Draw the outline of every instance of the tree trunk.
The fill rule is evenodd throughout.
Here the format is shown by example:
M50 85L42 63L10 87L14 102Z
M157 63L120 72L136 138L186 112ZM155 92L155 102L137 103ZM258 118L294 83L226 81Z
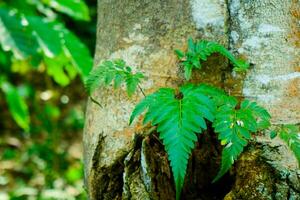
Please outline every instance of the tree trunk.
M268 109L273 117L272 121L273 125L287 123L300 124L300 10L300 1L296 0L189 0L98 0L98 20L95 65L105 59L122 58L129 64L144 72L150 78L141 85L147 95L161 87L177 87L184 82L182 71L174 54L174 49L186 49L186 42L188 37L218 41L236 54L250 61L253 67L244 75L232 73L230 65L224 58L215 55L206 62L204 68L193 75L192 82L207 82L224 88L232 95L253 99ZM101 88L92 95L102 104L102 108L92 102L88 103L84 136L84 157L86 186L90 200L111 200L124 199L141 200L154 199L171 200L175 199L174 184L166 153L155 132L149 136L144 136L150 127L143 128L139 123L128 126L129 116L135 105L143 96L139 93L129 99L123 90L105 89ZM278 139L271 140L263 134L254 140L240 157L230 172L215 184L210 183L219 169L221 148L212 130L208 129L205 133L201 135L190 159L182 199L279 199L300 199L300 190L299 171L296 160L286 145Z

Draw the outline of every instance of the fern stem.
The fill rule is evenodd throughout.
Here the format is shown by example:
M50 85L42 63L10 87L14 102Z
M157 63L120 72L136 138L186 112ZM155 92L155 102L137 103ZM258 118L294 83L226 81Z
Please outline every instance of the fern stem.
M90 97L91 101L96 104L102 108L104 107L96 100L91 96Z
M138 86L140 90L144 97L146 97L146 96L143 90L139 84L138 85Z

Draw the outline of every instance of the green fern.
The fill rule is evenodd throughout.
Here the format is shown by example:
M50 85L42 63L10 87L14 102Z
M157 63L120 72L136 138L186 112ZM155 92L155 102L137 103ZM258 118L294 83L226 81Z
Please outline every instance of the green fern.
M251 138L251 134L260 130L266 128L270 125L270 115L266 110L259 106L254 102L250 102L249 100L245 100L240 104L240 109L236 109L238 102L236 99L228 97L232 100L228 101L224 101L224 104L218 107L215 121L213 122L213 126L216 133L218 133L218 137L221 141L221 144L225 146L222 152L221 168L219 172L213 181L214 182L220 178L230 169L234 162L242 152L244 148L248 143Z
M136 117L146 111L143 122L145 124L151 122L152 126L157 126L157 131L161 140L162 140L169 159L176 187L176 200L180 199L189 158L197 140L197 135L207 128L206 120L212 122L215 131L221 141L221 144L225 146L222 152L222 157L221 166L219 172L213 181L215 182L227 172L241 153L251 138L251 134L270 127L270 115L265 109L257 105L257 103L246 100L242 101L240 105L235 97L229 96L222 90L206 84L195 85L190 84L180 87L179 92L169 88L162 88L155 92L145 97L141 102L137 104L131 115L129 123L131 124ZM107 86L114 82L114 88L118 88L124 83L126 83L128 96L132 95L140 82L145 77L140 73L132 73L131 67L127 66L123 60L117 60L115 61L105 61L98 67L90 73L86 81L86 87L90 94L99 86ZM200 60L207 60L207 57L213 53L220 53L226 57L233 63L235 71L242 71L248 68L249 64L244 61L235 59L233 55L220 44L213 42L201 41L196 43L189 38L187 54L177 49L176 53L183 63L185 70L185 75L186 79L190 79L193 68L201 68Z
M130 125L133 120L145 110L147 109L144 119L144 123L151 122L153 126L157 125L157 130L160 134L160 139L162 139L170 161L176 187L176 199L179 199L184 182L185 175L189 157L197 139L196 133L200 133L207 128L205 120L206 119L212 122L215 119L213 115L215 107L213 101L208 97L200 93L200 87L189 84L180 88L180 93L176 95L174 89L166 88L160 89L156 92L148 96L137 105L132 113L130 120Z
M300 133L299 126L293 125L284 125L279 132L279 134L280 138L286 142L295 155L298 161L300 167Z
M231 53L223 46L215 42L211 42L203 40L202 41L194 42L192 38L189 38L188 43L188 51L185 53L180 50L175 50L175 52L180 60L181 60L184 67L185 74L185 78L188 80L190 79L192 71L194 68L199 69L201 69L201 61L206 61L209 56L214 53L219 53L227 58L232 62L234 66L233 70L236 71L244 71L248 69L250 64L243 60L239 60L234 57L232 53Z
M226 104L230 104L228 105L235 104L236 100L234 97L230 96L229 96L222 90L213 86L206 84L200 84L199 87L199 92L200 92L210 97L213 101L215 105L216 106L218 107L223 105Z
M143 73L137 72L139 73L133 73L131 67L126 65L126 63L122 60L117 60L113 61L105 61L100 64L96 69L91 72L90 73L85 83L87 89L90 95L96 88L97 88L101 86L109 86L113 81L114 83L114 88L116 89L121 87L122 83L126 83L126 88L128 96L132 96L132 95L136 90L138 86L138 85L144 77Z
M241 104L241 108L249 112L252 112L252 114L255 120L256 124L256 129L254 132L263 130L269 128L271 124L270 121L271 116L268 112L267 110L260 106L255 102L251 102L248 100L244 100Z

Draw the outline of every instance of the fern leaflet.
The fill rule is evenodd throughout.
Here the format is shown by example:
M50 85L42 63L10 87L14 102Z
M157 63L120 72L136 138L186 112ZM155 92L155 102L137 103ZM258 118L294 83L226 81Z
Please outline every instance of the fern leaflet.
M238 103L236 99L231 99L231 101L225 101L224 104L218 107L215 121L213 122L213 126L216 133L218 133L218 137L221 141L221 144L225 146L222 152L221 167L219 172L213 181L214 182L220 178L230 169L234 162L242 152L244 148L248 143L251 138L251 133L256 132L260 130L269 126L270 115L266 110L259 106L255 102L251 102L245 99L240 105L240 109L236 109Z
M105 61L100 64L96 69L91 72L90 73L86 80L85 85L90 95L97 87L102 86L109 86L113 81L114 83L114 88L116 89L121 87L122 83L125 83L128 96L132 96L132 95L135 91L137 89L138 85L144 77L143 73L137 72L138 73L133 73L131 67L126 65L126 63L122 60L117 60L113 61Z
M288 145L295 155L298 161L300 167L300 132L299 127L298 127L295 125L286 125L284 126L283 126L279 133L280 138L284 140Z
M237 59L234 57L232 53L228 51L225 47L215 42L213 42L202 40L203 41L194 42L192 38L189 38L188 43L188 51L185 53L180 50L175 50L175 52L180 60L181 60L184 67L185 74L185 78L188 80L190 79L192 71L195 67L197 69L201 69L201 61L206 61L209 56L214 53L219 53L227 58L232 62L234 66L233 70L236 71L244 71L248 69L250 64L243 60Z
M257 130L255 131L258 131L266 129L271 125L270 122L271 115L263 108L259 106L258 105L256 102L251 102L248 100L244 100L241 104L241 108L249 110L249 112L252 112L253 116L254 117L257 124Z
M215 107L212 100L208 97L200 93L200 87L189 84L180 88L180 92L177 96L174 90L169 88L163 88L148 96L135 107L130 119L130 123L145 110L147 110L144 119L144 123L151 122L153 126L157 124L157 130L160 134L160 138L163 142L170 161L176 187L176 199L180 198L181 191L183 186L189 157L197 139L196 133L200 133L207 128L205 120L213 121L214 117L213 115Z

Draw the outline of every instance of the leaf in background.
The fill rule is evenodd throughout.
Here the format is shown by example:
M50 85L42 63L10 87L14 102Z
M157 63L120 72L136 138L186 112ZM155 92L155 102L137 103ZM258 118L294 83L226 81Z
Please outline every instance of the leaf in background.
M61 112L59 108L59 107L56 106L51 104L46 104L44 108L44 112L43 113L50 119L58 119L61 114Z
M0 40L2 47L4 51L12 51L16 59L24 59L30 57L28 56L36 55L38 46L36 41L29 29L28 28L27 20L23 20L11 10L3 7L0 10Z
M0 73L5 72L11 71L10 70L10 63L11 65L10 61L11 63L10 54L8 53L3 51L1 47L0 48Z
M24 74L29 73L32 67L29 61L27 60L18 60L12 59L11 71L17 73L24 75Z
M213 121L214 105L210 98L199 92L199 87L189 84L180 88L181 96L183 97L175 97L175 90L168 88L163 88L148 96L135 107L130 118L130 123L132 123L133 119L147 109L144 119L144 123L151 122L153 126L157 125L157 130L160 134L160 139L162 139L170 161L176 188L176 199L179 200L184 181L189 157L197 139L197 135L207 128L205 120Z
M76 76L78 74L76 69L75 69L73 65L72 66L70 62L69 64L66 64L64 68L64 69L66 72L68 76L72 81Z
M43 0L44 3L58 11L62 13L64 13L75 19L79 20L83 20L87 21L90 20L89 12L88 7L85 3L84 0Z
M7 6L8 4L10 8L18 9L16 10L20 11L22 14L31 15L37 15L36 10L36 6L32 4L34 3L32 1L37 1L35 0L29 0L31 1L26 0L6 0L7 2Z
M62 49L61 39L60 38L59 33L58 31L54 29L54 24L52 23L47 22L41 18L36 16L32 16L30 17L25 17L29 24L34 36L35 36L40 47L43 51L46 56L52 58L61 53Z
M14 86L9 83L5 81L0 84L1 88L5 94L5 97L9 107L10 113L12 114L13 118L19 126L27 132L29 132L30 126L30 117L27 105L26 104L24 99L19 95L18 91Z
M42 18L34 16L29 17L24 15L23 19L15 14L10 14L14 11L4 8L0 8L0 41L2 46L5 51L12 51L16 59L40 62L40 59L35 59L40 56L37 51L39 47L44 53L45 57L52 58L56 61L56 57L61 53L63 49L68 59L79 73L84 81L86 77L87 77L92 67L93 61L88 49L76 36L62 25L53 23L46 22ZM49 58L46 62L51 65L48 71L60 85L66 86L69 82L63 70L63 66L55 66L54 61L49 61ZM68 71L73 78L74 74L68 65Z
M300 165L300 131L299 126L295 125L286 125L284 126L283 126L279 133L280 138L284 140L293 152L295 155L298 161L299 167Z
M68 30L64 28L61 29L63 29L62 40L64 50L66 55L71 61L81 76L83 80L85 80L89 74L92 68L93 62L92 58L88 49L75 35Z
M47 67L47 74L53 77L54 81L58 83L59 85L64 86L68 85L70 82L71 76L70 79L68 75L70 72L67 75L65 71L65 67L66 66L68 66L69 62L65 55L62 54L54 58L52 58L44 57L44 61ZM66 68L66 69L70 70L72 70L68 68L70 67ZM74 76L73 74L72 76ZM67 70L66 71L68 72Z

